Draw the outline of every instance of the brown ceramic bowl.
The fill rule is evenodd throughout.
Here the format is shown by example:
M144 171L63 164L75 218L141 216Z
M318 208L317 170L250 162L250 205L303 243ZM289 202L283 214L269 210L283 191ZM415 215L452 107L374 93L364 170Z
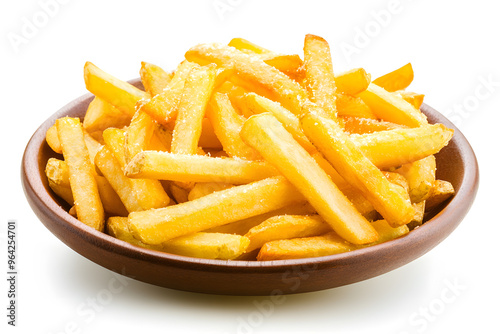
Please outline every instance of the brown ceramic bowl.
M22 182L28 202L40 220L51 232L75 251L94 262L113 271L147 283L174 289L197 292L233 295L261 295L299 293L332 288L368 279L390 271L417 259L437 245L455 229L467 213L474 199L478 186L479 173L476 159L472 149L463 134L443 116L426 104L421 108L431 123L442 123L455 130L454 138L437 156L438 178L450 181L456 189L456 195L434 214L429 216L424 224L404 237L367 248L341 254L314 258L263 262L210 260L185 257L137 247L90 228L68 214L67 208L50 189L43 170L49 157L56 156L45 142L45 132L57 118L64 116L82 117L93 96L88 94L73 101L54 114L38 128L27 145L22 162ZM135 85L140 85L139 80L132 80Z

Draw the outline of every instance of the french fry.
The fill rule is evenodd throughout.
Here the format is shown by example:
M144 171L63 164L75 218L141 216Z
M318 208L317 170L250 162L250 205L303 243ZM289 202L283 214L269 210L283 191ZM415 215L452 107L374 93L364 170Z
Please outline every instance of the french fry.
M305 202L304 203L287 206L277 210L272 211L259 215L220 226L209 229L205 232L227 233L231 234L244 235L252 228L260 224L266 220L270 218L275 216L290 215L305 215L316 214L314 209L309 203Z
M125 168L125 173L128 177L135 178L164 180L168 180L180 182L220 182L236 184L243 184L263 179L269 177L279 175L279 172L271 165L265 162L249 161L240 159L226 158L216 158L198 155L187 155L153 151L143 151L137 155Z
M404 126L393 123L375 119L369 118L358 117L348 116L343 116L339 118L342 120L344 131L350 134L364 134L376 132L380 131L398 129L406 127Z
M370 108L377 117L383 120L412 127L416 127L427 124L426 116L423 114L411 104L405 101L402 97L387 91L373 83L371 83L366 90L358 94L362 99Z
M109 215L125 217L128 215L128 211L125 207L120 198L111 185L107 179L103 176L96 176L96 180L99 192L100 197L103 204L104 211Z
M233 67L239 77L251 85L256 85L262 87L273 95L275 101L279 102L285 107L297 115L302 115L302 105L307 99L307 93L299 84L277 69L267 64L262 60L258 58L250 56L232 47L215 44L202 44L192 48L186 52L185 56L187 60L197 62L201 65L205 65L211 63L215 63L219 66L229 67Z
M250 241L250 243L245 252L249 252L255 249L260 248L267 242L275 240L279 240L306 237L322 235L331 231L331 227L318 215L307 216L297 215L282 215L269 218L260 224L250 229L245 235Z
M335 76L335 82L338 92L353 96L365 90L368 86L371 80L371 76L362 68L356 68L351 70L340 73Z
M359 97L355 97L348 95L338 93L336 103L338 116L346 116L359 117L373 119L377 119L377 117L371 110L365 102Z
M162 125L156 122L156 128L155 126L154 133L148 146L148 150L155 150L169 152L171 147L172 132L167 129Z
M304 54L305 74L309 99L319 106L325 117L335 118L337 114L336 103L336 85L329 45L323 38L309 34L305 36L304 47Z
M109 127L121 128L128 125L131 119L130 115L119 110L111 104L96 96L89 105L83 121L83 126L86 131L90 133L102 131Z
M241 51L247 50L257 54L265 54L272 53L271 51L264 48L243 38L233 38L227 45L235 48Z
M224 190L230 188L234 186L233 184L218 182L206 182L202 183L196 183L194 187L191 190L188 195L188 200L191 201L210 194L214 192Z
M200 147L205 148L213 149L222 150L222 145L218 138L212 125L209 119L208 118L204 118L202 122L202 129L198 144L199 144Z
M96 140L86 131L84 130L83 132L85 144L87 148L91 162L92 162L93 165L94 163L95 156L100 149L102 145Z
M278 103L261 96L254 93L249 93L244 95L243 100L252 114L258 114L266 112L271 112L283 125L287 131L291 133L294 138L306 151L311 152L315 151L314 147L307 137L303 134L300 124L300 120L292 113L283 107Z
M127 178L123 173L120 163L109 149L104 145L95 157L95 164L117 194L128 212L139 211L143 209L135 195L133 187L131 183L131 179Z
M401 91L397 93L406 101L413 105L415 108L420 109L424 99L424 94L412 93L414 92L412 92Z
M103 231L105 221L103 208L88 151L84 141L83 128L78 118L64 117L56 120L56 124L59 140L61 144L64 158L67 164L68 164L70 183L78 219L83 223L99 231Z
M402 67L373 80L373 83L389 92L394 92L398 90L402 90L409 86L413 80L414 76L413 68L410 62Z
M339 235L355 244L371 243L377 239L377 234L366 219L357 211L353 205L342 193L325 172L315 161L293 138L273 115L269 113L263 113L249 118L245 123L240 134L245 142L256 149L265 159L276 167L289 181L293 183L315 209L330 225Z
M160 183L160 181L152 179L130 179L130 184L133 190L133 192L143 211L144 210L155 208L159 208L167 206L170 202L170 199ZM119 163L122 171L127 164L125 156L125 134L123 130L110 128L105 130L103 134L106 145Z
M45 173L49 182L49 187L60 197L67 203L72 206L74 205L74 201L69 179L69 170L68 165L64 161L54 158L50 158L47 162L45 170Z
M147 92L153 97L161 93L171 80L173 75L170 73L168 73L158 66L150 63L145 62L141 62L140 76L146 92Z
M205 111L213 90L216 76L215 66L200 67L192 70L187 79L184 88L183 95L178 107L178 113L172 137L171 152L178 154L195 154L197 150L199 140L202 130L202 123L205 113Z
M128 217L120 217L112 216L107 219L106 228L108 234L118 239L126 242L132 244L132 245L150 249L161 251L162 248L160 244L159 246L153 245L147 245L134 238L128 227Z
M375 165L380 168L398 167L404 164L416 161L438 152L447 145L453 135L453 130L448 128L441 124L436 124L432 125L424 125L417 128L403 128L383 131L360 135L351 135L351 139L369 160Z
M184 203L189 201L188 195L190 190L188 189L183 188L177 185L176 183L172 182L169 187L171 193L177 204L179 204Z
M455 194L454 187L450 182L442 180L435 180L426 201L426 210L431 211L438 207L442 203L448 199Z
M305 133L311 141L339 173L348 182L360 191L373 205L378 212L394 227L405 225L410 221L414 214L413 208L403 189L394 185L387 180L379 169L369 160L349 137L342 130L336 122L310 112L301 121L302 127Z
M173 238L205 230L275 210L296 203L304 201L303 197L284 177L278 176L216 192L198 199L169 207L138 212L134 212L129 215L130 227L135 237L147 244L158 244Z
M424 158L402 166L395 170L407 179L409 187L409 194L412 202L417 203L427 199L432 189L435 179L436 162L435 161L435 156L431 155Z
M59 154L62 154L62 148L58 137L56 124L54 124L47 130L46 135L46 141L50 148L55 152Z
M182 97L182 94L186 80L192 69L198 65L184 60L177 68L171 80L167 85L162 92L154 96L146 103L142 105L141 110L149 114L154 119L161 124L166 125L176 118L178 105Z
M413 206L415 210L415 214L411 222L407 225L410 230L412 230L419 226L423 225L424 216L426 208L426 200L417 203L414 203Z
M147 149L150 144L152 138L157 127L156 122L146 113L139 109L131 120L130 124L125 131L124 153L125 159L127 163L137 154Z
M214 93L210 101L210 106L207 110L207 116L213 126L215 133L220 141L225 152L231 157L235 157L250 160L260 160L262 159L258 152L246 144L239 136L240 131L245 121L243 117L237 114L226 94Z
M84 69L84 75L86 87L90 92L112 105L124 113L132 117L135 112L135 106L138 101L149 97L149 94L124 81L118 79L105 72L90 62L86 62Z

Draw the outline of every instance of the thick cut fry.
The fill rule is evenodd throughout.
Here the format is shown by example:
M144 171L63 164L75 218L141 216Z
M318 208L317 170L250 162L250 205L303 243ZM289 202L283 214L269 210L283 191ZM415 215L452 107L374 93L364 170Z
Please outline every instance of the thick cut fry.
M202 130L202 122L205 115L205 110L213 91L216 75L216 70L214 65L210 65L197 68L192 70L187 79L185 85L181 101L178 107L178 113L172 137L171 152L178 154L195 154L197 150L199 140Z
M245 237L236 235L217 233L207 233L201 232L186 236L173 239L161 245L147 245L134 238L128 227L128 219L121 217L109 217L107 223L108 233L116 238L137 246L180 255L200 258L229 260L234 259L244 253L250 241Z
M299 84L277 69L267 64L258 57L252 57L232 47L216 44L202 44L189 49L185 55L187 60L197 62L203 65L215 62L218 66L233 67L237 74L237 76L250 84L259 86L270 92L273 96L273 100L280 102L283 106L297 115L302 115L302 104L308 100L307 93Z
M389 92L394 92L398 90L402 90L408 87L412 83L414 76L413 68L410 62L402 67L397 69L378 78L372 81L373 83L383 88Z
M346 116L342 116L341 118L344 131L350 134L365 134L370 133L387 130L391 130L396 129L405 128L405 126L393 123L375 119L358 117Z
M140 77L146 91L153 97L161 93L171 80L173 75L165 71L160 67L156 65L149 63L145 62L141 62Z
M410 201L405 194L403 189L389 182L378 168L368 159L336 122L315 114L310 113L303 118L301 122L303 129L305 133L311 141L346 181L359 190L373 205L378 212L394 227L408 224L415 213Z
M416 128L404 128L375 132L370 134L358 135L350 135L352 140L369 160L375 165L380 168L396 167L408 163L419 160L436 153L446 146L453 136L453 130L448 128L441 124L435 124L433 125L426 125Z
M249 110L251 110L252 114L258 114L266 112L270 112L280 121L287 131L291 133L294 138L306 151L311 152L315 151L315 148L302 131L299 118L283 107L278 103L261 96L254 93L249 93L244 96L243 100L246 104Z
M133 192L142 209L145 210L153 208L159 208L167 206L170 202L170 199L160 183L160 181L151 179L131 179L129 184L133 187ZM103 134L106 145L110 150L118 161L122 171L127 164L125 157L125 150L124 146L125 142L125 134L123 130L110 128L105 130Z
M261 56L265 63L276 68L282 72L286 74L292 78L302 78L304 75L303 66L303 62L301 58L297 55L265 54Z
M205 230L214 227L219 226L275 210L296 203L304 201L303 196L284 178L279 176L266 179L249 184L231 188L202 197L196 200L164 208L131 213L129 217L131 229L135 237L148 244L158 244L173 238Z
M125 207L120 198L111 185L107 179L103 176L96 176L96 180L99 192L100 197L103 204L104 211L109 215L126 217L128 215L128 211Z
M281 215L272 217L252 228L244 235L251 241L246 251L248 252L261 247L267 242L277 240L317 236L330 232L332 228L318 215L307 216L295 215Z
M50 148L55 152L59 154L62 154L62 148L58 137L56 124L54 124L47 130L46 135L46 141Z
M371 223L374 228L375 228L379 235L379 239L375 243L362 246L365 247L370 246L381 243L398 238L404 235L409 233L409 229L407 225L403 225L398 227L394 227L389 224L386 220L378 220Z
M231 157L235 157L250 160L261 160L261 156L254 149L249 146L240 138L239 134L244 123L246 120L235 111L227 95L219 93L215 93L210 101L210 106L207 111L207 116L213 126L214 131L221 143L226 153Z
M368 86L371 80L371 76L362 68L357 68L341 73L335 76L335 83L339 92L349 95L353 96L365 90Z
M117 194L128 212L139 211L143 209L136 197L131 183L131 179L127 178L123 173L120 163L109 149L105 146L103 146L96 156L95 159L95 164Z
M60 197L70 205L72 206L74 203L73 195L71 189L69 178L69 170L68 165L64 161L54 158L50 158L47 162L45 170L45 173L48 179L50 188Z
M270 241L264 244L258 254L257 259L261 261L283 260L325 256L330 255L338 254L351 251L359 248L339 237L334 231L321 236Z
M397 93L406 101L413 105L415 108L420 109L424 99L424 94L415 93L411 92L401 91Z
M404 165L396 170L396 172L401 174L407 179L409 187L409 194L413 203L417 203L427 199L433 186L435 179L436 162L435 161L435 156L431 155L424 158Z
M86 131L90 133L98 131L103 131L109 127L121 128L128 125L131 119L130 115L119 110L111 104L96 96L89 105L83 121L83 126Z
M59 140L61 144L64 158L67 164L68 164L70 183L78 219L83 223L100 231L103 231L105 222L104 211L94 176L93 168L85 142L83 132L83 128L78 118L63 117L57 120L56 123Z
M154 119L161 124L166 125L176 118L178 105L182 97L182 94L186 80L192 69L198 65L184 60L177 68L171 80L167 85L162 92L154 96L146 103L142 105L141 110L149 114Z
M228 233L232 234L245 235L252 228L260 224L271 217L285 215L305 215L316 214L314 209L309 203L305 202L300 204L295 204L276 210L256 216L245 219L231 223L206 230L206 232Z
M377 234L366 219L359 213L353 205L342 193L325 172L315 161L293 138L273 115L269 113L265 113L249 117L240 134L245 142L256 149L265 159L276 167L304 196L309 202L337 233L347 240L357 244L369 243L377 240Z
M251 42L245 39L241 38L233 38L227 45L235 48L241 51L245 50L250 51L257 54L263 54L272 53L271 51Z
M125 131L125 137L124 150L125 160L127 163L137 154L148 148L157 126L156 122L146 113L139 109L134 116L130 124Z
M335 118L337 114L336 105L336 85L329 45L323 38L309 34L305 36L304 47L304 59L306 80L309 98L313 102L317 104L324 113L324 117Z
M371 82L367 89L359 94L358 94L369 107L377 117L383 120L412 127L416 127L427 124L426 116L417 109L411 104L405 101L402 97L387 91Z
M279 175L279 172L271 165L265 162L247 161L239 159L225 158L215 158L206 156L174 154L166 152L145 151L138 154L125 168L125 173L128 177L150 179L169 180L181 182L220 182L236 184L243 184L263 179L269 177Z
M360 117L372 119L377 119L377 117L371 110L365 102L359 97L355 97L348 95L338 93L336 103L338 116L345 116Z
M84 75L86 87L90 92L112 105L130 117L134 116L135 110L135 106L138 101L149 97L149 94L124 81L118 79L105 72L90 62L86 62L84 69Z
M453 186L450 182L442 180L435 180L432 188L430 192L426 201L426 210L430 211L433 210L449 198L454 195L455 191Z
M234 186L233 184L218 182L199 182L201 183L196 183L194 187L191 190L188 195L188 200L191 201L218 191L224 190L230 188Z
M92 164L94 164L94 162L95 156L100 149L102 145L87 132L84 129L84 139Z

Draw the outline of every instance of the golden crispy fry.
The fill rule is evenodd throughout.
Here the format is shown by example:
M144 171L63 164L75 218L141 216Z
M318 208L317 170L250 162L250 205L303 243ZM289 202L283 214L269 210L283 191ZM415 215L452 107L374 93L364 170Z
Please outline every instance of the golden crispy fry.
M173 74L165 72L162 68L156 65L145 62L141 62L140 77L146 91L153 97L163 92L164 89L172 79Z
M335 118L337 114L336 103L336 85L329 45L323 38L309 34L305 36L304 47L304 58L306 81L309 99L319 106L325 117Z
M59 154L62 154L62 148L58 137L56 124L54 124L47 130L46 135L46 141L50 148L55 152Z
M123 173L120 163L109 149L105 146L103 146L96 156L95 159L95 164L117 194L128 212L131 212L143 210L135 195L133 187L131 183L131 179L127 178Z
M355 97L348 95L338 93L336 103L338 116L346 116L359 117L371 119L377 119L377 117L371 110L365 102L359 97Z
M158 180L146 179L130 179L130 184L133 190L133 192L142 209L145 210L153 208L159 208L167 206L170 203L170 199ZM125 134L123 130L110 128L105 130L103 134L106 145L118 161L122 171L127 164L125 157Z
M331 232L321 236L270 241L264 244L258 254L257 259L260 261L266 261L292 259L315 257L338 254L354 250L358 248L357 246L347 242L336 234L335 232Z
M402 97L387 91L371 82L367 89L359 94L358 94L369 107L377 117L383 120L412 127L416 127L427 124L426 116L423 114L411 104L405 101Z
M216 74L215 66L205 66L193 69L186 80L182 97L178 107L178 113L172 137L171 152L178 154L195 154L197 150L199 140L202 130L202 123L207 105L211 96L214 86Z
M413 206L415 210L415 214L411 222L407 225L410 230L412 230L419 226L423 224L424 216L426 208L426 202L425 200L418 203L414 203Z
M128 217L120 217L112 216L107 219L106 228L108 234L118 239L126 242L131 244L135 246L157 250L161 251L161 245L158 246L154 245L147 245L134 238L128 227Z
M135 237L148 244L158 244L173 238L205 230L214 227L219 226L275 210L305 200L287 180L280 176L266 179L249 184L231 188L208 195L195 200L164 208L131 213L129 217L131 229Z
M275 216L290 215L305 215L316 214L314 209L309 203L305 202L304 203L287 206L280 209L245 219L224 225L208 229L206 232L229 233L231 234L244 235L252 228L260 224L266 220L270 218Z
M272 53L271 51L264 48L245 39L241 38L233 38L227 45L235 48L241 51L247 50L257 54L261 54Z
M402 166L395 171L401 174L407 179L409 187L409 194L413 203L417 203L427 199L433 186L435 179L436 162L435 161L435 156L431 155L424 158Z
M135 114L135 106L138 101L149 97L149 94L124 81L118 79L105 72L90 62L85 63L84 71L85 83L88 90L92 93L131 117Z
M156 122L146 113L139 109L134 116L130 124L125 131L124 153L125 159L127 163L137 154L148 148L155 131L157 128Z
M73 195L71 189L69 178L69 170L68 165L64 161L54 158L50 158L47 162L45 170L45 173L48 179L50 188L60 197L72 206L74 203Z
M83 132L85 144L87 148L92 165L94 162L95 156L100 149L102 145L96 140L87 132L84 130Z
M237 114L232 105L227 95L219 93L215 93L210 101L210 106L207 111L207 116L213 126L215 133L222 144L225 152L231 157L235 157L250 160L260 160L261 156L252 148L245 143L239 136L240 131L245 121L243 117Z
M343 125L344 131L350 134L363 134L370 133L387 130L391 130L396 129L405 128L405 126L393 123L375 119L358 117L347 116L340 117Z
M442 180L435 180L426 201L426 210L430 211L435 209L437 207L442 203L455 194L454 187L450 182Z
M96 176L96 180L99 192L100 197L103 204L104 211L109 215L126 217L128 215L128 211L125 207L120 198L111 185L107 179L103 176Z
M236 184L243 184L263 179L269 177L279 175L279 172L271 165L265 162L247 161L241 159L223 158L216 158L198 155L187 155L164 152L149 151L145 151L138 154L125 168L125 174L129 177L136 178L169 180L181 182L222 182Z
M300 79L304 76L303 65L304 65L302 59L297 55L291 55L269 54L262 54L261 57L265 63L276 68L282 72L286 74L292 78Z
M142 105L141 110L149 114L154 119L161 124L166 125L176 118L178 105L182 97L182 94L186 80L192 69L198 65L184 60L177 68L171 80L167 85L162 92L154 96L146 103Z
M379 235L379 239L373 244L363 245L365 247L381 243L398 238L408 233L409 233L409 229L407 225L403 225L398 227L394 227L389 224L386 220L378 220L371 223L374 228L375 228Z
M94 176L93 168L85 142L83 132L83 128L78 118L63 117L57 120L56 123L59 140L61 144L64 158L67 164L68 164L70 183L78 219L85 224L102 232L104 228L104 211Z
M325 172L315 161L293 138L293 137L270 112L252 116L247 120L240 134L245 142L256 149L266 160L272 164L307 198L309 202L337 233L347 240L357 244L372 242L377 239L377 235L369 223L355 208L352 204L342 193Z
M275 240L279 240L306 237L322 235L331 231L331 227L318 215L307 216L299 215L282 215L269 218L260 224L250 229L245 235L250 241L250 243L246 251L249 252L255 249L260 248L267 242Z
M121 128L128 125L130 123L131 117L128 113L124 113L109 103L96 96L89 105L83 121L83 126L86 131L90 133L98 131L102 131L109 127Z
M361 135L351 135L352 140L369 160L375 165L380 168L396 167L408 163L419 160L440 151L451 139L453 135L453 130L448 128L441 124L436 124L432 125L424 125L417 128L403 128L377 132Z
M401 91L397 93L406 101L413 105L415 108L420 109L424 99L424 94L412 93L414 92L412 92Z
M194 187L191 190L188 195L188 200L191 201L210 194L214 192L224 190L230 188L234 186L233 184L218 182L203 182L199 183L196 183Z
M177 204L180 204L188 201L189 200L188 195L190 191L190 189L186 189L181 187L177 184L173 182L169 184L169 187L170 191Z
M394 92L398 90L402 90L409 86L413 80L414 76L413 68L410 62L402 67L397 69L378 78L372 81L373 83L389 92Z
M301 122L304 131L307 136L344 179L360 191L373 205L378 212L393 226L406 225L410 221L414 214L413 208L403 189L394 185L387 180L379 169L369 160L349 137L342 130L336 122L310 112Z
M371 80L371 76L362 68L356 68L351 70L343 72L335 76L335 81L338 91L345 94L353 96L365 90L368 86Z
M267 64L258 57L252 57L232 47L215 44L202 44L192 48L186 52L185 56L187 60L197 62L202 65L211 63L215 63L219 66L230 67L234 68L239 78L251 85L259 86L270 92L274 98L272 99L281 103L285 107L297 115L302 115L302 105L307 99L307 93L299 84L277 69Z
M280 121L287 131L291 133L294 138L306 151L311 152L315 151L315 148L302 131L299 118L283 107L278 103L261 96L254 93L249 93L244 96L243 100L247 106L248 110L251 110L252 114L258 114L266 112L270 112Z

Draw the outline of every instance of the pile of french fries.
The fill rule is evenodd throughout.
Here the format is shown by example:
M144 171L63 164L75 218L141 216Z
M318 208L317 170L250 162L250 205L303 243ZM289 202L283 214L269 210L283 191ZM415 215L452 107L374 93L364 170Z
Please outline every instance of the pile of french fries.
M47 143L62 159L51 158L45 167L50 188L67 203L71 213L85 224L134 245L165 252L193 257L230 260L273 260L314 257L341 253L373 245L403 236L423 223L425 213L437 208L455 192L450 182L436 179L435 154L448 144L454 132L441 124L429 124L420 109L424 95L405 91L413 79L413 68L408 64L372 81L370 75L361 67L334 75L329 45L322 37L306 35L303 56L277 54L238 37L227 44L200 44L188 50L183 61L170 73L155 65L143 62L140 71L143 90L110 75L89 62L84 65L85 87L95 95L83 119L66 117L57 120L45 135Z

